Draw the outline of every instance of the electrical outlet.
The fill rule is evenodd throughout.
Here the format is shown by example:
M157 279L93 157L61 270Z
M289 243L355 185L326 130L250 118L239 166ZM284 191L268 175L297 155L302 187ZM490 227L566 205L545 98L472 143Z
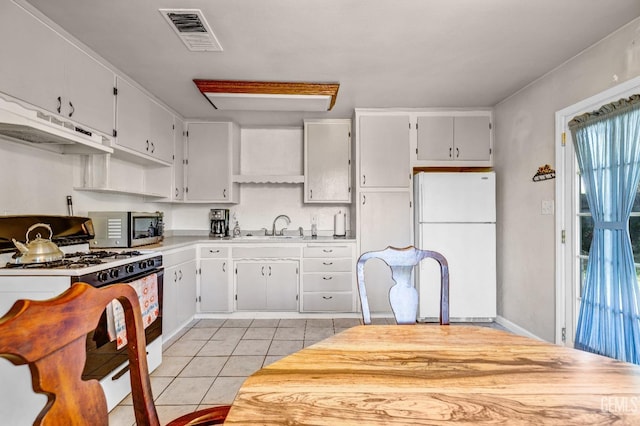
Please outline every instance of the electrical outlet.
M544 215L553 215L554 213L554 201L552 200L542 200L541 207L541 214Z

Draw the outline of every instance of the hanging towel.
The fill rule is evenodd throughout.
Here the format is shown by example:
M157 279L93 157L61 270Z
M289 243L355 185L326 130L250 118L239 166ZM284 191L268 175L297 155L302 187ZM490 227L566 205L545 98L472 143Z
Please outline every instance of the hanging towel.
M159 315L158 287L157 278L157 274L154 273L129 283L136 291L139 300L144 328L151 324ZM106 309L107 315L107 328L110 341L117 340L117 350L122 348L127 345L127 340L124 313L122 306L117 300L113 300Z

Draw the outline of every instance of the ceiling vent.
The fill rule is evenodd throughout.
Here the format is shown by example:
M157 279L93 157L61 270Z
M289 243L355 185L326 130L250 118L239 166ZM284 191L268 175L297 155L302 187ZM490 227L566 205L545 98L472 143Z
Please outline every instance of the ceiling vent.
M159 9L160 12L190 51L213 51L220 52L224 50L213 33L200 9Z

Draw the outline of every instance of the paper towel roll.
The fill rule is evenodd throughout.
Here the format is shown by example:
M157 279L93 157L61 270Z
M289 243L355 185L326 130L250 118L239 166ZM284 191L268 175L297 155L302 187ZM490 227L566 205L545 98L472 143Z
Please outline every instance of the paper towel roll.
M346 234L346 214L342 214L340 210L338 213L334 215L334 236L345 236Z

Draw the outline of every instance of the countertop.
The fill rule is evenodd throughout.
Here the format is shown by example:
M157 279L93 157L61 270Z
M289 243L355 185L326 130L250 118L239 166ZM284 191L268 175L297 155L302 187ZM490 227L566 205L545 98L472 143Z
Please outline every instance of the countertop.
M254 239L250 238L215 238L204 235L175 235L167 237L160 243L137 247L134 249L143 250L154 250L163 251L175 249L194 244L243 244L258 244L262 246L267 245L298 244L310 244L317 243L328 244L353 243L357 240L351 235L344 237L322 236L313 237L309 236L305 236L302 238L284 238L280 239L258 238Z

